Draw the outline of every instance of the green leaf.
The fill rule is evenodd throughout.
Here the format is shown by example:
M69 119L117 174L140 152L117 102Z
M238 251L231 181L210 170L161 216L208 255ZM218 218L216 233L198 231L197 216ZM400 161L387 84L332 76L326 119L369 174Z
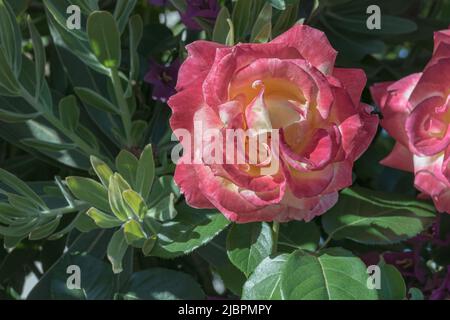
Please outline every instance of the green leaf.
M227 232L223 231L216 237L209 242L204 246L201 247L195 252L208 262L213 270L218 273L226 288L230 290L234 294L237 296L242 296L242 289L247 279L244 274L231 263L228 257L226 249L226 240Z
M394 265L387 264L381 260L378 266L380 267L381 285L380 289L378 291L379 299L384 300L401 300L405 299L406 295L406 287L405 282L401 274Z
M392 16L385 14L381 14L381 29L368 29L366 24L368 16L364 15L346 15L345 17L334 14L328 17L334 20L333 24L347 31L364 34L377 35L390 35L388 36L396 35L405 34L413 32L417 30L417 26L415 22L411 20L399 17Z
M121 273L123 270L122 261L128 247L127 242L126 242L123 229L118 229L113 235L108 245L107 252L107 256L112 265L113 271L115 273Z
M246 224L234 224L229 231L227 238L227 250L230 261L248 277L255 269L259 263L272 253L273 244L272 231L268 223L248 223Z
M137 170L136 181L136 191L142 196L144 200L147 200L150 193L155 175L155 166L154 162L152 146L148 144L144 149L140 157Z
M212 40L215 42L219 43L226 44L227 37L230 30L230 28L227 20L230 19L230 15L229 11L227 7L223 6L220 11L217 17L213 32Z
M91 48L96 56L103 65L108 68L119 68L121 61L121 48L120 33L113 16L108 11L97 11L90 14L87 23L87 32Z
M285 0L268 0L273 7L279 10L284 10L286 9L286 5Z
M41 91L41 87L45 79L45 70L46 58L44 46L40 35L30 17L29 16L27 20L31 38L33 44L34 56L35 69L36 79L36 84L35 97L39 97Z
M300 221L291 221L288 223L284 223L280 224L280 227L278 243L278 251L286 252L290 252L294 249L302 249L312 251L316 250L318 246L320 238L320 233L319 229L316 224L312 221L307 223Z
M139 15L135 15L130 18L129 24L130 42L130 65L131 63L130 70L130 79L135 81L139 78L140 64L138 50L139 45L142 39L143 33L143 23L142 19Z
M236 37L236 40L244 38L245 36L251 20L252 1L244 0L237 0L234 5L232 16L232 20L234 28L234 32Z
M109 183L110 179L113 174L113 173L109 166L103 161L94 156L91 156L90 160L93 168L96 174L101 181L102 183L105 187L109 187Z
M158 236L158 240L151 254L153 256L164 258L174 258L189 253L210 241L229 225L229 221L220 213L215 210L200 210L191 208L183 202L176 207L178 214L176 218L172 221L162 224Z
M26 146L33 148L37 150L42 150L50 152L54 152L77 149L76 148L78 147L74 144L68 143L57 143L40 140L31 138L26 138L28 139L23 139L19 141Z
M80 110L77 103L76 96L70 95L60 100L59 105L59 110L60 118L65 128L69 129L70 131L74 132L78 126L80 115Z
M151 217L161 222L173 220L176 216L177 212L175 208L175 196L172 192L169 196L165 197L155 206L150 209L147 214Z
M321 251L318 255L313 255L300 251L292 253L283 268L280 285L282 298L288 300L377 300L377 290L372 290L367 287L367 283L368 275L366 271L366 267L360 259L352 255L350 252L340 248L332 248Z
M67 1L55 0L44 0L44 7L46 12L47 20L54 43L60 48L63 48L70 51L71 54L75 55L77 60L80 71L85 70L84 65L88 66L94 70L103 74L108 75L110 74L110 70L101 64L97 58L92 52L85 29L68 29L66 22L68 17L66 12L69 5ZM94 6L84 13L89 14ZM81 63L83 66L80 68Z
M92 232L80 234L75 236L71 235L63 254L46 269L44 274L33 288L27 298L32 300L53 299L112 299L114 287L113 274L111 270L111 266L103 261L108 243L113 233L105 230L96 230ZM72 274L67 273L68 267L74 265L79 266L81 270L81 290L74 289L70 290L67 286L68 277Z
M127 292L124 297L126 300L135 300L139 299L146 300L183 300L187 299L192 300L197 300L204 299L205 295L199 285L191 276L184 273L167 269L157 268L153 268L151 269L137 272L132 275Z
M115 173L110 180L108 191L109 197L109 202L112 210L116 217L123 221L130 219L128 218L133 218L133 213L131 209L127 205L124 201L123 196L123 192L131 189L128 183L124 180L120 174Z
M119 114L118 109L109 101L94 91L90 89L86 88L80 88L78 87L74 89L76 94L81 100L85 104L96 108L103 111L114 114Z
M42 114L39 112L26 114L13 112L12 111L4 110L0 109L0 121L6 122L9 123L20 123L25 122L29 120L32 120L40 116Z
M124 229L123 229L126 241L128 244L137 247L142 247L147 237L147 236L142 228L141 224L135 220L129 220L128 222L124 224Z
M136 217L140 219L143 219L148 210L148 209L144 201L140 195L136 192L132 190L127 190L123 192L123 198L128 206L130 207Z
M247 300L280 300L282 299L280 286L281 276L284 267L289 257L289 254L283 254L273 258L267 257L258 265L243 287L242 299Z
M3 0L0 0L0 49L4 54L5 61L7 62L10 67L10 69L14 75L18 76L20 72L21 68L22 54L22 41L21 32L19 27L14 13L8 3Z
M11 194L7 194L7 197L9 202L14 208L28 213L35 216L39 214L40 212L39 207L30 199L26 197L10 193Z
M20 96L20 85L17 80L16 76L14 75L12 70L5 56L5 53L0 49L0 74L2 75L0 78L0 91L2 95L13 96Z
M354 187L343 191L342 190L339 202L329 211L323 217L322 221L324 229L333 239L337 240L345 238L358 242L366 244L383 244L396 243L413 237L427 228L433 222L435 215L433 206L424 202L418 201L414 198L407 197L365 189L360 187Z
M152 235L152 236L145 240L144 245L143 243L142 251L145 256L150 256L151 253L153 249L154 248L158 238L157 237L156 235Z
M97 182L93 180L88 178L78 177L67 177L66 180L68 187L77 199L84 201L88 203L94 207L106 212L110 212L110 206L108 200L108 191L104 186Z
M45 203L27 184L12 174L3 169L0 168L0 181L1 181L20 194L26 197L26 198L37 206L43 209L48 209Z
M300 0L296 1L292 4L287 6L286 10L282 11L279 15L272 30L272 37L275 37L279 35L289 29L298 19L298 15L300 3L299 1Z
M103 212L95 208L90 208L86 213L89 217L93 219L97 226L101 228L107 228L105 229L114 228L120 226L123 222L115 217L109 214Z
M7 227L0 226L0 235L5 236L3 237L19 238L23 238L29 234L36 226L38 223L38 218L34 218L30 220L29 221Z
M127 182L132 186L136 186L136 180L138 165L138 160L133 154L126 150L122 150L116 158L116 169Z
M114 19L116 20L118 28L121 34L124 31L128 21L131 13L132 13L136 5L137 1L138 0L118 0L114 11ZM130 18L131 21L134 17Z
M410 297L409 300L424 300L424 296L420 289L413 287L409 289L408 293Z
M148 126L147 122L142 120L134 120L132 124L131 135L134 145L142 145L142 141L144 140L146 129L147 131Z
M87 216L85 211L83 211L81 215L80 214L74 223L74 227L79 231L83 233L88 233L98 229L98 228L97 224L93 221L93 219L88 216Z
M271 37L272 26L271 22L272 18L272 6L268 3L266 3L259 14L258 18L253 26L250 39L250 42L261 42L263 43L269 41Z
M61 217L62 216L58 216L56 219L52 219L48 222L40 225L31 232L30 231L29 238L31 240L40 240L49 237L58 227L60 223Z

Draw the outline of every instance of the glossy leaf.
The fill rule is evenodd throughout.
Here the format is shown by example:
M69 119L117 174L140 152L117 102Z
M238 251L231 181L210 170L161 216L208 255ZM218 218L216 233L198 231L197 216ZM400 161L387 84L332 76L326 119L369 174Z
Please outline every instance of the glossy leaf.
M232 263L248 277L253 272L260 262L270 255L272 252L273 244L272 231L270 227L267 223L249 223L245 224L234 224L229 231L227 238L227 249L228 255Z
M280 284L281 276L289 256L288 254L282 254L274 258L266 257L256 268L245 284L243 289L242 298L246 300L278 300L282 299Z
M428 227L432 222L435 216L434 207L424 202L418 201L413 198L369 190L359 187L353 187L342 192L338 203L324 216L322 221L325 231L336 240L347 238L361 243L372 244L386 244L399 242L413 237Z
M377 300L377 291L367 288L367 281L368 275L366 271L366 267L360 259L352 255L350 252L340 248L332 248L324 250L317 255L312 255L301 251L297 251L291 254L284 267L282 272L280 286L283 299L294 300Z

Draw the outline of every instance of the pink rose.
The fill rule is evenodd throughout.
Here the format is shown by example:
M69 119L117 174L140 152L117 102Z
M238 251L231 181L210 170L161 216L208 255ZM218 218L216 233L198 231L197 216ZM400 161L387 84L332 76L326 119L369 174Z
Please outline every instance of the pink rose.
M386 130L396 141L394 149L381 163L394 168L414 172L415 176L415 186L422 192L422 196L431 196L438 210L450 212L450 132L449 128L450 122L450 29L434 33L434 50L432 58L425 68L423 72L410 75L398 81L378 83L371 87L372 97L381 108L383 115L382 125Z
M339 190L351 185L353 163L367 148L376 132L378 117L371 114L371 108L360 102L360 96L367 80L362 70L334 68L336 53L323 32L304 25L297 25L267 44L240 44L230 47L207 41L196 41L188 46L188 57L181 67L176 88L178 92L168 102L173 112L170 122L175 134L183 146L183 156L176 166L175 179L190 206L198 208L217 208L229 219L235 222L309 220L325 212L337 202ZM195 125L202 123L202 130L214 130L223 133L227 130L248 130L258 137L268 133L268 144L258 144L259 151L267 151L267 157L257 163L231 164L212 163L206 160L205 150L210 150L214 140L200 135L203 144L201 151L195 138L185 136L186 132L197 135ZM275 162L280 164L276 170L268 175L264 171ZM249 139L244 139L244 152L247 160L250 147ZM228 150L218 158L229 159Z

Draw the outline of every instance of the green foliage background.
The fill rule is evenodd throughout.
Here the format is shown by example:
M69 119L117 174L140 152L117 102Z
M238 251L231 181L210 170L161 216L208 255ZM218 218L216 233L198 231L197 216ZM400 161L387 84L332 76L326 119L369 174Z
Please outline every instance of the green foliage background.
M171 133L168 123L170 112L166 104L151 99L152 87L143 82L150 58L162 64L186 57L185 45L201 38L228 44L240 42L265 42L289 29L295 22L305 23L324 31L332 44L339 52L337 66L364 69L368 77L368 87L375 82L393 80L421 70L432 54L433 32L447 28L450 23L450 0L444 0L220 0L221 10L215 24L199 19L202 31L185 30L183 23L167 23L171 12L184 11L185 0L170 0L165 8L151 6L145 0L0 0L0 244L0 299L25 299L24 284L29 275L39 279L27 297L31 299L203 299L208 296L251 299L419 299L430 293L413 279L405 278L395 266L381 262L383 290L371 290L366 287L367 273L362 257L368 253L401 252L412 248L409 239L429 230L437 214L431 204L416 200L412 175L381 166L378 162L392 149L393 141L381 128L372 145L355 166L355 187L343 191L338 204L322 217L309 223L291 222L275 230L268 222L232 226L217 210L198 210L188 207L173 180L174 164L170 161ZM427 244L421 252L421 263L426 266L428 277L445 277L446 266L450 263L450 247ZM381 7L383 29L375 32L366 28L366 8L373 3ZM68 30L66 8L72 4L78 5L82 12L82 30ZM82 288L73 290L66 288L69 265L79 265L82 271ZM442 240L450 233L450 218L439 214ZM367 88L361 100L373 105Z

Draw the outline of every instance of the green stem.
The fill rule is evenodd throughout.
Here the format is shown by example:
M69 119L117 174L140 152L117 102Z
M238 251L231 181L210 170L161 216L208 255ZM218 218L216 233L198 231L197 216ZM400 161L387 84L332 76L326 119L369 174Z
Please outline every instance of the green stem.
M272 225L273 237L273 245L272 254L274 255L277 253L278 245L279 231L280 227L280 223L275 221L274 221Z
M54 217L61 215L77 212L81 211L88 208L90 206L85 202L76 200L73 206L68 206L66 207L49 210L43 211L42 214L49 217L51 216Z
M93 148L82 139L78 135L72 131L66 128L58 118L51 112L45 112L50 109L46 106L41 104L38 99L34 98L26 89L22 87L20 91L22 97L37 111L41 113L43 117L62 133L66 136L80 148L87 156L94 155L104 160L104 158L98 151Z
M132 140L131 136L132 122L130 111L127 103L120 78L119 73L117 68L113 68L111 71L111 78L116 98L119 108L120 112L125 133L125 136L128 147L132 147Z
M332 237L334 233L333 233L328 236L328 237L323 243L317 250L318 251L319 251L325 248L329 243L332 239Z

